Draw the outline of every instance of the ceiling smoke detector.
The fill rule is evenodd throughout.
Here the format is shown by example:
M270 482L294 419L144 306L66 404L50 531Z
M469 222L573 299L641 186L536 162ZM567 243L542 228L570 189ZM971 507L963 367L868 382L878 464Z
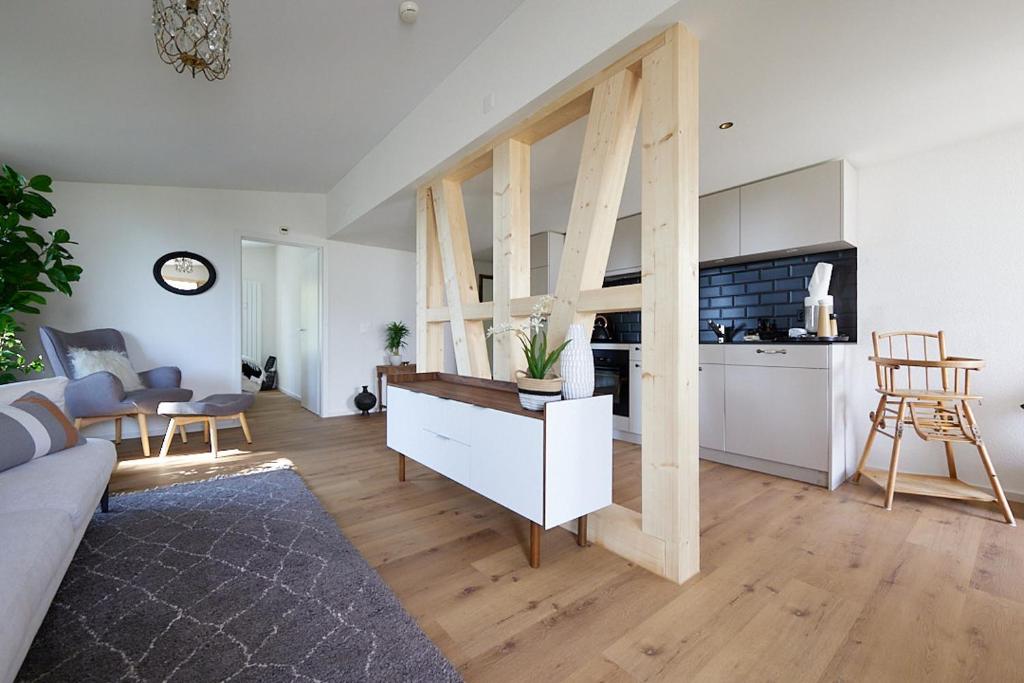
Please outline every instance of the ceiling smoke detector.
M410 0L406 0L399 5L399 16L402 22L408 24L413 24L417 19L419 8L417 3Z

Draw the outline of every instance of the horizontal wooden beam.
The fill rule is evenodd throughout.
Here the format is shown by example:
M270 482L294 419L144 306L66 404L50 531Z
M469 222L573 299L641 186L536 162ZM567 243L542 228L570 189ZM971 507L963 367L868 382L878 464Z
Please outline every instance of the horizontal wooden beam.
M435 174L425 185L429 185L443 178L462 182L490 168L493 162L493 148L508 139L515 139L529 144L533 144L589 113L592 93L595 86L608 79L610 75L628 68L637 74L641 68L642 59L665 44L665 34L662 33L634 49L612 64L582 82L552 102L508 129L496 135L472 152L450 164L442 165Z
M579 298L578 311L585 313L604 313L634 311L641 309L642 299L642 284L629 285L582 291ZM493 318L494 312L493 302L463 303L463 319L468 320L484 320ZM511 300L511 316L516 317L524 317L530 315L534 307L542 301L543 295L517 298ZM450 309L445 306L427 308L426 317L428 322L445 322L451 319Z

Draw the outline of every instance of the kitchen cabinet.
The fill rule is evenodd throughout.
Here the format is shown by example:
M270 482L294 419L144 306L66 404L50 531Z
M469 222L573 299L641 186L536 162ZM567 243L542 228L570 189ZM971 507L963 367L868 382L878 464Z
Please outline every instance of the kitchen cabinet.
M699 198L699 260L703 262L734 257L740 254L741 217L740 212L740 188L736 188L704 196Z
M612 275L639 271L641 267L642 250L641 225L641 217L639 213L619 219L616 224L611 245L606 269L606 273Z
M532 234L530 240L531 296L549 294L555 291L561 257L564 246L565 234L549 231Z
M828 372L820 369L736 365L726 367L724 396L731 426L725 433L724 451L818 471L828 468Z
M629 432L638 435L642 433L642 351L640 345L631 345L629 352Z
M853 173L847 162L831 161L739 187L741 216L740 243L739 255L749 255L800 250L812 247L831 248L850 245L853 241L851 213L853 188Z
M857 454L847 451L845 427L845 383L843 370L847 348L840 345L780 344L701 345L699 381L700 432L699 439L701 458L833 488L842 483L853 470Z
M703 448L725 450L725 430L726 426L725 399L725 366L720 364L712 364L702 363L699 367L698 379L699 411L699 445Z

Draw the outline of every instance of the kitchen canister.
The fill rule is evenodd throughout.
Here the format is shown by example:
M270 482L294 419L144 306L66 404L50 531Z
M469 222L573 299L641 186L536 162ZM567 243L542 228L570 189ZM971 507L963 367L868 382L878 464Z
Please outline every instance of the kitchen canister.
M593 352L590 345L590 333L580 324L574 324L569 326L567 338L569 343L561 354L561 374L563 381L562 395L567 400L592 397L594 390L594 367Z

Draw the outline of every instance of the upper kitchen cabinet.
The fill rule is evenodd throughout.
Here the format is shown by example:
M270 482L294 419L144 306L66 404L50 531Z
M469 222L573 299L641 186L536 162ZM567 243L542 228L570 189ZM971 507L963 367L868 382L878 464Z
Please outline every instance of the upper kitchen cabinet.
M639 271L641 267L641 218L640 213L618 219L613 235L606 271L610 275L614 275Z
M828 162L740 187L741 226L739 254L743 256L776 252L801 251L811 248L830 249L854 245L853 222L850 217L853 206L854 172L847 162L841 160Z
M699 260L703 262L736 257L740 254L740 188L736 188L704 196L699 199Z

